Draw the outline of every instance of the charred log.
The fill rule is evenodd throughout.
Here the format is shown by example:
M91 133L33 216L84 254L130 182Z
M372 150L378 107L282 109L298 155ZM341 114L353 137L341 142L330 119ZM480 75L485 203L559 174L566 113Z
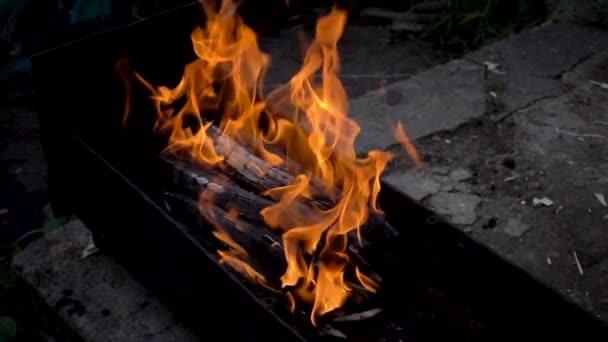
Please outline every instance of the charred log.
M181 191L178 189L186 189L189 196L198 196L204 192L207 199L212 201L212 203L225 211L234 211L243 219L256 224L265 225L266 223L261 213L262 209L270 207L277 203L273 200L260 196L244 189L225 175L213 170L170 157L161 158L165 164L166 173L173 177L172 182L177 185L176 191ZM304 201L293 201L289 207L300 216L309 217L313 217L319 212L308 203Z
M205 192L208 198L212 199L214 204L225 211L236 211L241 216L248 221L260 224L264 224L263 216L260 213L262 209L274 205L274 202L243 189L228 177L212 169L199 167L190 163L185 160L179 160L170 156L162 157L165 172L171 176L174 184L177 185L176 191L186 190L188 195L193 197L198 197L201 193Z
M207 132L209 136L213 139L216 153L223 156L229 176L235 177L247 185L260 192L275 188L282 187L293 183L295 178L285 168L272 165L256 156L247 149L225 134L216 126L210 126ZM320 193L325 193L330 196L337 195L337 190L333 189L329 189L318 180L312 179L310 180L313 191Z
M279 235L263 226L247 221L210 203L205 203L176 193L165 193L165 198L172 210L179 214L181 218L188 222L197 222L200 228L198 236L207 236L203 240L208 241L212 231L225 235L248 253L242 253L239 257L265 278L265 283L276 290L281 286L278 282L286 265L283 249ZM217 234L216 243L211 245L219 250L238 252L228 240L219 238Z
M272 165L257 157L247 149L239 144L234 140L222 133L220 129L215 126L210 126L208 132L209 136L213 139L216 153L223 155L226 168L221 172L225 172L228 177L236 179L261 192L271 189L285 186L293 183L295 178L284 168ZM330 194L324 198L320 196L313 201L318 208L324 210L331 208L335 203L334 199L339 199L338 189L329 189L318 180L311 179L311 184L314 193L321 194ZM384 217L370 208L368 222L363 226L364 231L368 231L373 230L380 226L382 231L388 234L397 235L395 231L386 226Z

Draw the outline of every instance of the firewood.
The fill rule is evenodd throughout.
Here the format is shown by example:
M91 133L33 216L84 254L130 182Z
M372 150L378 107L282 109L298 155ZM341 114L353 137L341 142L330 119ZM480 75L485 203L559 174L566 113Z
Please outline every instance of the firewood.
M212 125L207 132L209 136L213 139L216 153L220 155L224 156L227 169L222 170L228 177L236 179L261 192L271 189L288 185L293 183L295 178L284 167L273 166L252 154L249 150L239 144L234 140L222 133L220 129ZM311 184L314 193L321 194L331 192L330 196L324 200L320 197L313 201L319 209L325 210L331 208L334 204L334 198L339 200L338 189L332 188L329 189L319 181L311 180ZM396 232L385 225L385 220L382 214L377 213L370 208L369 211L368 222L363 226L364 231L376 229L376 227L381 226L383 231L391 232L394 236Z
M237 178L249 186L261 192L294 183L295 178L285 168L274 166L252 154L250 151L225 134L218 127L211 125L207 132L214 142L215 152L225 157L224 161L228 168L229 176ZM337 190L333 189L329 189L318 180L311 179L310 184L315 192L337 196Z
M169 156L161 158L165 172L173 177L172 182L177 185L176 191L186 190L191 199L195 198L203 191L207 192L209 198L213 200L213 204L225 211L235 210L241 219L259 225L266 225L260 211L277 203L273 201L242 189L223 174L216 173L214 170L195 165L184 160ZM361 235L356 231L350 231L349 236L350 242L349 255L352 251L356 254L359 249L365 249L374 248L372 241L386 240L398 234L388 224L380 214L370 217L361 229ZM290 208L299 214L293 216L295 225L299 215L308 218L312 217L318 212L304 201L293 201ZM280 233L276 231L276 236L270 237L280 242ZM375 246L382 246L378 242ZM360 260L355 263L358 264Z
M276 203L241 188L224 175L211 168L194 164L190 161L169 156L165 156L161 158L165 170L173 168L172 177L177 189L186 190L187 194L165 192L165 199L171 203L170 208L174 210L173 214L186 222L197 222L206 228L197 233L209 235L209 223L227 235L246 252L239 257L264 277L264 284L275 290L280 288L280 280L286 264L282 242L281 232L266 227L259 211ZM360 269L364 269L366 275L377 282L381 282L382 278L370 269L369 265L359 254L360 249L373 248L374 244L363 236L360 240L355 231L349 233L349 247L346 251L354 265ZM290 208L302 215L314 215L313 208L306 206L304 202L293 202L301 207ZM378 227L385 229L383 225L372 218L367 224L372 223L379 226L371 228L373 237L383 234ZM354 290L353 301L365 295L365 289ZM313 263L322 262L316 254L313 258ZM197 199L202 192L203 198ZM311 210L310 214L306 214L306 210ZM323 241L318 250L322 249Z
M224 175L209 168L199 167L190 163L185 160L179 160L170 156L165 156L161 158L164 166L165 173L173 176L173 181L179 188L175 191L184 190L188 191L188 195L197 196L205 190L213 200L215 205L226 211L234 210L247 220L253 222L260 224L265 224L260 211L265 208L275 204L275 202L252 193L241 188L229 178Z
M201 228L194 236L208 236L211 232L209 225L215 226L215 231L223 231L233 241L247 252L240 257L248 264L265 278L265 284L275 289L280 288L279 280L286 266L286 262L280 236L273 231L259 225L248 222L210 203L201 202L188 196L172 193L165 193L165 199L169 202L171 207L180 218L186 222L197 222ZM232 246L216 238L217 243L213 244L218 250L230 250ZM201 241L209 241L208 237L203 237Z
M266 224L261 213L262 209L275 205L275 201L266 198L245 190L225 175L215 171L206 167L194 165L183 160L178 160L169 156L162 157L163 163L167 165L165 173L173 176L173 182L180 188L186 188L189 195L193 195L197 196L202 192L206 192L215 205L226 211L232 210L237 212L239 216L248 221L258 224L264 225ZM293 211L304 217L313 217L317 212L311 205L304 201L293 201L290 206Z

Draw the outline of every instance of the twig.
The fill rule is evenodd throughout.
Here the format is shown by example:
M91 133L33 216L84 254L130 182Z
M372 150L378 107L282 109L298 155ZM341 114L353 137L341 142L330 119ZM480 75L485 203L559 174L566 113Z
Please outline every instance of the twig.
M399 73L395 74L341 74L339 75L341 79L359 79L370 78L385 79L406 78L413 76L411 73Z
M266 234L265 234L261 236L263 237L261 238L266 239L271 243L271 247L276 248L277 248L282 251L284 251L284 248L281 242L276 240L271 236Z
M391 234L390 235L395 237L400 235L399 231L391 225L388 221L384 221L383 223L386 229L386 232Z
M375 308L369 310L344 316L340 317L333 318L333 322L348 322L365 320L374 317L379 314L383 310L380 308Z
M593 80L589 80L589 84L590 83L599 87L604 90L608 90L608 83L600 82Z
M608 126L608 122L607 121L595 120L591 123L593 123L599 125L601 125Z
M587 133L585 134L578 134L574 132L563 130L559 128L555 128L556 133L563 133L563 134L579 138L596 138L606 140L608 140L605 136L598 134Z
M337 329L336 329L329 325L325 325L323 328L319 329L319 334L322 335L328 335L344 339L348 338L347 337L343 332Z
M580 275L583 276L584 274L584 272L581 264L577 255L576 251L573 252L573 253L576 264Z
M426 26L415 23L406 22L398 21L394 21L391 26L391 29L395 31L403 31L415 33L419 33L424 31Z
M359 13L359 17L366 17L379 18L398 21L417 22L429 22L434 20L438 16L434 13L424 13L402 12L393 11L388 9L375 7L371 7L363 9Z

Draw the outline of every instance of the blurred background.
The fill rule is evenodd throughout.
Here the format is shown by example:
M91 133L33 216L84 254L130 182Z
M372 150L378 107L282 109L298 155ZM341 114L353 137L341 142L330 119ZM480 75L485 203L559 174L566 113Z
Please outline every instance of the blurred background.
M555 19L573 20L603 26L607 25L608 0L375 0L337 0L338 6L348 9L351 22L390 26L398 39L410 39L414 36L435 43L437 47L450 53L460 53L474 48L490 40L500 38L551 17ZM68 41L118 25L129 23L193 1L185 0L1 0L0 5L0 66L1 98L5 102L26 94L27 92L28 56ZM312 24L317 16L335 3L327 0L243 0L240 12L249 24L262 34L273 34L287 26Z

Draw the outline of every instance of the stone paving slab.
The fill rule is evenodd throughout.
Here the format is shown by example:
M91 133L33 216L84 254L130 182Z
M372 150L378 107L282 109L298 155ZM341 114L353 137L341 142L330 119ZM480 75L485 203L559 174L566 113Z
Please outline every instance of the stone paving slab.
M127 342L142 341L196 341L193 335L185 328L176 322L169 310L136 281L132 277L123 266L104 254L98 253L82 259L82 254L92 236L81 221L73 221L63 227L34 242L14 258L12 267L19 284L24 284L27 288L25 293L34 293L45 305L47 309L40 307L35 310L48 311L59 316L60 321L65 322L73 333L85 341L123 341ZM53 327L41 327L46 340L66 341L66 336L50 336ZM48 316L48 312L37 312L35 316ZM23 302L30 301L24 298Z
M537 27L486 46L469 54L464 58L481 63L487 61L497 63L502 67L503 71L513 74L550 78L556 78L564 72L570 70L593 54L607 46L608 38L604 30L573 24L548 22Z
M405 126L410 139L417 139L438 131L454 129L459 125L483 114L486 97L484 91L484 78L485 68L475 63L460 59L430 69L406 80L394 83L379 90L369 92L362 96L350 102L350 115L363 128L357 141L357 149L361 151L368 151L372 149L379 149L384 150L395 143L394 130L397 121L401 121Z
M598 87L598 84L592 82L608 83L608 46L607 46L600 50L601 52L594 54L587 60L576 68L564 73L564 77L565 81L572 84L576 84L579 88L583 88L587 90Z
M560 82L562 75L588 59L598 52L608 48L608 36L604 30L584 26L565 23L547 23L523 33L489 45L467 55L465 59L480 63L490 62L497 65L496 70L487 72L487 85L497 93L501 106L497 112L511 112L522 108L531 103L540 99L558 96L569 86L564 82Z
M357 150L385 149L395 144L394 130L397 120L405 125L409 137L414 140L442 131L454 129L460 125L489 112L496 114L510 113L541 99L559 96L567 87L566 83L560 82L561 76L598 52L608 48L608 37L603 30L577 25L562 23L549 23L490 45L456 60L432 68L407 79L367 93L350 101L350 115L363 128L357 141ZM497 108L487 108L489 91L496 96ZM496 69L486 67L488 62L496 65Z

